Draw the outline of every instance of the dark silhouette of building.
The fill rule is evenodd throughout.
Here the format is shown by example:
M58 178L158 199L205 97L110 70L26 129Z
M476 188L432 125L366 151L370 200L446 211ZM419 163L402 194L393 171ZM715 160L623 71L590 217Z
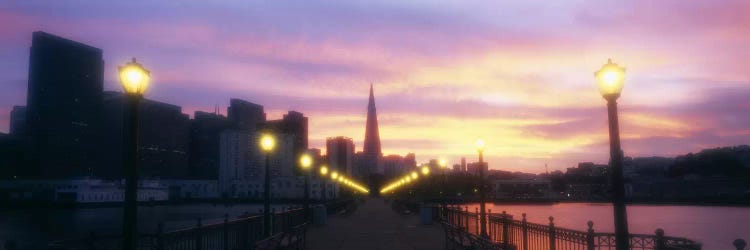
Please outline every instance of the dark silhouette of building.
M467 172L467 166L466 159L467 158L463 157L461 159L461 171L463 172Z
M139 175L143 177L178 178L188 178L189 117L182 113L181 107L144 98L139 104L139 136L138 140L139 158ZM93 175L109 179L117 179L122 178L122 149L124 108L126 95L122 92L105 91L103 95L103 107L104 113L103 117L104 129L103 137L107 143L104 149L105 163L95 170Z
M191 178L200 179L217 179L219 174L220 154L220 133L226 130L235 128L234 122L229 121L225 116L219 114L200 111L195 111L194 118L190 123L189 163L189 170Z
M25 166L28 159L27 146L26 140L23 140L21 137L0 133L0 179L13 179L22 178L32 175L29 171L30 169Z
M26 134L30 136L33 159L30 166L37 173L38 177L49 178L64 178L89 175L99 159L96 154L99 146L100 112L102 97L104 63L101 50L87 45L38 31L33 33L32 44L30 51L27 102L27 121Z
M356 176L353 166L354 162L355 146L351 138L340 136L336 137L331 137L326 139L326 153L328 160L328 164L331 169L344 173L349 176Z
M26 106L14 106L10 114L10 122L9 131L11 135L17 136L21 136L25 135L26 123Z
M381 145L377 117L373 87L371 83L370 89L367 113L366 128L364 141L362 165L360 168L363 174L379 173L379 162L382 157Z
M230 106L227 108L228 112L228 119L235 123L238 129L245 130L249 132L256 132L261 125L266 122L266 115L264 111L264 107L260 105L243 100L239 99L232 98L230 101Z
M292 136L293 150L294 160L295 158L294 171L297 174L301 174L299 166L297 166L298 163L297 159L308 150L308 118L301 113L296 111L288 111L281 120L277 120L267 121L265 128L277 134L284 134Z

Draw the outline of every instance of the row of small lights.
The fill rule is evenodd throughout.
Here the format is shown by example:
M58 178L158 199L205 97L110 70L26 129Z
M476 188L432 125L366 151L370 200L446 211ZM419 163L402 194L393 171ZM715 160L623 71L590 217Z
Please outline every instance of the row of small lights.
M348 178L342 174L335 171L330 171L330 177L333 181L337 181L342 184L358 192L365 194L369 194L370 191L361 184ZM300 159L300 164L302 168L308 170L312 167L313 163L312 157L307 154L303 154ZM322 165L319 170L320 175L325 177L329 175L329 171L328 166Z
M399 188L412 182L418 180L419 176L420 176L417 171L411 171L413 172L407 174L401 178L391 183L380 190L380 193L383 194L394 191ZM430 170L428 166L423 166L419 169L422 174L422 175L426 176L430 174Z

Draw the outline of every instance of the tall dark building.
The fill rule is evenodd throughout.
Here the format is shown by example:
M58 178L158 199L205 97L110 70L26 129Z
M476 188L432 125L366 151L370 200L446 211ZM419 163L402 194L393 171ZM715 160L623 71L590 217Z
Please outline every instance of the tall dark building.
M360 168L363 173L361 174L366 174L375 173L379 171L378 167L379 161L382 157L381 147L375 102L372 83L370 87L367 115L363 154L362 165Z
M10 125L9 129L11 135L17 136L21 136L25 135L26 125L26 106L14 106L10 114Z
M199 111L195 111L194 118L190 123L189 161L190 178L201 179L217 179L219 175L220 159L220 135L223 131L236 128L233 122L229 121L226 117L218 114Z
M353 167L355 150L355 146L351 138L341 136L335 137L327 138L326 143L326 156L327 154L329 168L345 174L349 176L357 176L357 173L355 173Z
M296 111L290 111L280 120L275 120L266 122L266 128L279 134L286 134L292 136L293 150L294 159L297 159L300 155L307 151L308 147L308 118L301 113ZM299 167L295 167L295 172L299 170ZM295 164L299 162L294 160Z
M99 122L102 97L104 64L101 50L87 45L38 31L33 33L32 44L30 51L27 102L27 134L31 140L31 148L34 160L30 166L41 178L64 178L88 175L97 164L98 157L96 156L99 136Z
M188 177L189 116L182 113L181 107L144 98L139 104L139 137L138 141L139 155L139 175L143 177L158 177L167 179ZM105 178L112 178L117 179L122 178L122 151L124 106L126 97L122 92L106 91L103 95L104 122L103 137L106 142L104 150L104 164L94 171L94 175Z
M228 112L228 119L235 123L239 129L245 130L251 132L257 131L260 126L266 121L266 115L263 106L243 100L234 98L230 100L230 106L227 108Z

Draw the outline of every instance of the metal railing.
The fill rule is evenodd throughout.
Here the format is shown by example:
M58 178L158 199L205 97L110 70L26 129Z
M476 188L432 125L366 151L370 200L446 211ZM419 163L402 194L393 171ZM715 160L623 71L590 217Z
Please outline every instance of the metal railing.
M445 223L446 236L452 241L461 240L453 245L470 246L481 249L558 250L606 250L615 249L615 233L606 233L594 232L592 221L587 222L588 230L582 231L558 227L554 223L554 217L549 217L549 224L540 224L528 222L524 213L521 220L514 220L512 216L506 213L494 214L490 210L488 214L488 236L484 237L479 237L479 213L452 207L435 207L433 211L438 214L439 219ZM663 230L657 229L654 235L630 234L630 249L645 250L701 250L701 244L690 239L666 236ZM463 236L459 234L468 234L471 236ZM471 242L463 242L467 239Z
M264 232L263 215L253 215L231 220L227 214L222 222L204 225L199 217L196 222L195 226L177 230L164 232L163 222L159 224L155 233L139 234L136 248L140 250L219 250L254 249L257 243L262 241L280 237L284 233L299 231L299 227L307 224L310 217L303 208L277 212L272 212L271 238L266 238ZM49 249L64 250L78 250L121 249L121 235L98 235L92 232L88 237L77 239L55 241L49 245ZM341 200L325 203L328 213L333 213L350 205L353 200Z

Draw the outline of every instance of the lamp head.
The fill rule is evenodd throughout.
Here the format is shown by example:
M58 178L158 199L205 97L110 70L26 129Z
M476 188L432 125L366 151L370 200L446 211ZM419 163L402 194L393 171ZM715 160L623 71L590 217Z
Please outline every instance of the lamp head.
M308 170L311 166L313 162L313 161L312 157L308 154L303 154L300 158L300 165L303 169Z
M264 134L261 136L260 143L261 148L264 152L268 153L274 149L275 145L275 138L270 134Z
M421 169L422 174L426 176L427 175L431 172L430 171L429 167L425 166L424 165Z
M483 151L485 146L485 143L483 139L478 139L476 142L476 147L478 151Z
M440 167L444 168L447 167L447 160L443 158L441 158L440 160L439 158L439 163Z
M135 58L133 58L132 61L122 66L118 67L120 81L126 94L142 96L148 88L150 79L150 72L144 68L141 64L137 63Z
M614 98L615 99L619 97L623 87L624 83L625 72L625 68L614 63L609 58L607 64L603 65L602 68L595 72L595 76L599 90L603 97L606 99Z
M326 167L325 165L321 167L320 170L320 174L323 176L327 175L328 171L327 165Z

